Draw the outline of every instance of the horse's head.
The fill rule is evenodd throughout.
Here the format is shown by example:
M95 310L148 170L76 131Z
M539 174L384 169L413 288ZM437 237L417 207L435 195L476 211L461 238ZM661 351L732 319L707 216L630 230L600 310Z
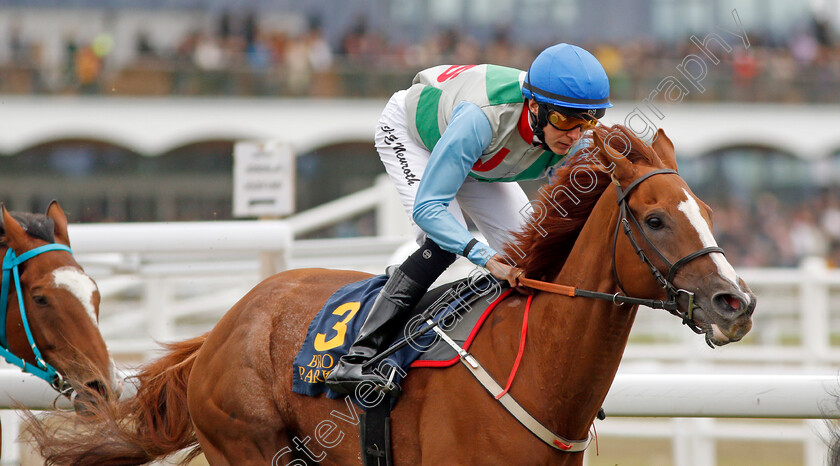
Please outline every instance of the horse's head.
M630 144L643 144L627 129L615 126L611 138L603 128L595 133L596 158L608 169L612 170L612 180L620 189L611 189L619 203L619 224L614 258L617 281L629 295L656 299L675 298L684 321L697 331L704 333L709 346L721 345L740 340L751 328L756 298L719 249L712 234L711 209L694 195L683 179L676 174L677 166L673 144L660 128L652 148L644 148L650 155L648 162L632 162L621 154L627 154ZM625 207L621 207L622 196L626 201ZM640 260L641 255L648 261Z
M43 360L62 376L78 394L75 405L78 410L100 394L106 396L118 395L121 387L116 375L112 360L98 328L98 318L100 295L96 284L82 269L70 253L66 216L56 201L52 201L45 216L32 214L11 214L2 206L2 223L0 227L0 254L6 257L10 249L18 259L26 259L17 266L24 313L21 313L19 296L13 273L3 274L11 282L2 284L8 287L7 309L0 309L6 316L5 332L9 351L29 364L39 367L35 352L40 352ZM26 253L42 247L44 252L26 258ZM33 350L26 331L28 325L37 350ZM67 248L49 249L52 242Z

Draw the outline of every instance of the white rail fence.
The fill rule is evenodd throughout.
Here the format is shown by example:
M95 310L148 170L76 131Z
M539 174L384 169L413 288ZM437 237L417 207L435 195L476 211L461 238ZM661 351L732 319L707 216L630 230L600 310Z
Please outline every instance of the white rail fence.
M789 417L798 418L837 417L835 399L840 351L840 271L827 269L822 259L808 259L797 269L748 269L739 271L759 297L754 329L743 342L712 350L667 313L646 309L640 311L619 374L605 405L609 418L597 427L603 437L663 438L671 440L673 465L714 465L717 440L732 439L797 443L803 446L802 465L823 465L825 427L822 420L805 420L783 425L759 425L742 421L692 417ZM288 268L313 267L345 268L381 274L384 267L412 249L401 208L385 190L394 188L382 183L370 189L284 220L192 223L71 225L70 236L77 259L98 283L103 297L99 327L116 358L136 362L156 355L157 343L187 338L210 329L226 311L265 275ZM294 240L296 235L315 230L374 209L381 237L319 240ZM3 464L16 464L17 449L9 448L15 417L3 411ZM440 281L466 276L472 266L460 259ZM0 383L4 390L15 386L0 370ZM623 416L661 416L675 419L632 419ZM37 392L24 387L23 392L33 395Z
M828 434L824 418L840 418L840 409L836 393L838 385L837 377L832 375L754 375L688 374L627 374L619 372L603 406L610 418L595 424L603 437L672 438L673 465L715 465L715 440L738 440L800 443L804 445L802 465L824 465L825 446L823 440ZM39 379L15 370L0 370L0 408L9 409L22 405L34 409L71 409L70 403L65 398L57 398L55 393ZM1 411L0 416L3 426L3 449L2 464L19 464L20 453L15 442L21 421L10 411ZM709 418L792 419L810 419L796 424L775 425L733 420L717 421ZM125 396L131 396L133 385L127 382ZM669 417L673 420L653 419L658 417ZM631 417L649 418L642 421ZM591 461L591 450L586 459Z
M596 424L601 436L645 438L673 438L673 458L676 465L715 465L715 440L757 440L777 442L797 442L805 445L803 464L810 465L824 464L825 447L821 436L828 436L824 418L840 419L840 408L837 397L838 378L832 375L755 375L687 374L632 374L618 373L604 405L610 419ZM56 398L56 393L39 379L16 370L0 370L0 409L12 409L21 405L34 409L71 409L71 404L65 398ZM3 449L2 464L19 464L20 454L15 442L21 421L9 411L1 411L0 416L3 426ZM717 422L708 418L793 419L815 419L820 421L803 421L797 425L759 425L741 420ZM627 417L657 418L664 417L675 418L670 420L634 420ZM125 396L131 396L133 385L127 382Z
M618 372L603 407L610 417L748 418L759 419L840 419L839 393L840 379L833 375L795 374L753 374L745 375L697 374L639 374ZM0 369L0 409L11 409L22 405L34 410L72 409L72 402L60 396L40 379L15 369ZM134 386L131 377L134 371L122 373L125 390L123 398L134 394Z

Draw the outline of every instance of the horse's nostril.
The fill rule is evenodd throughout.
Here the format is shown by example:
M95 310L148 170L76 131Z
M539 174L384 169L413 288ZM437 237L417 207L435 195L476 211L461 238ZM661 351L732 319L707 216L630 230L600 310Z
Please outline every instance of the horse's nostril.
M107 398L108 394L108 390L106 385L102 382L98 380L87 382L86 387L89 389L95 394L97 394Z
M743 302L737 296L730 294L722 293L715 296L714 299L715 305L720 308L732 312L736 312L740 311L743 306Z
M727 302L727 303L732 309L737 310L741 307L741 304L739 300L733 296L729 296L723 299Z
M95 407L101 403L106 402L110 396L110 392L107 385L103 382L98 380L94 380L84 384L84 386L77 391L74 401L74 409L77 414L85 416L95 414L96 410Z

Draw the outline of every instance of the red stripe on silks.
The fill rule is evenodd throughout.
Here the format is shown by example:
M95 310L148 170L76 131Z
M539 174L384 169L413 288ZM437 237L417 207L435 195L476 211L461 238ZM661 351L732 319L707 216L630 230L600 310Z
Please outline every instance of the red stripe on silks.
M556 439L552 442L556 445L561 449L564 450L568 450L572 448L572 446L573 445L564 443L557 439Z
M482 162L480 159L475 162L472 168L473 171L480 172L486 172L496 168L510 151L508 148L503 148L495 154L492 158L485 162Z
M497 305L511 293L514 289L508 289L489 305L477 322L463 345L463 349L468 350L470 346L484 322ZM424 367L435 368L448 367L458 362L461 357L457 356L456 357L445 361L430 361L418 360L412 363L409 367Z
M437 77L437 81L441 83L454 78L463 72L478 65L452 65L446 70Z
M533 295L529 295L524 311L519 348L515 361L510 373L506 386L503 391L494 398L498 400L510 390L523 355L526 341L529 311L531 306Z
M518 131L523 140L528 144L532 144L534 136L533 131L530 124L530 115L527 104L523 104L523 108L521 116L517 125Z

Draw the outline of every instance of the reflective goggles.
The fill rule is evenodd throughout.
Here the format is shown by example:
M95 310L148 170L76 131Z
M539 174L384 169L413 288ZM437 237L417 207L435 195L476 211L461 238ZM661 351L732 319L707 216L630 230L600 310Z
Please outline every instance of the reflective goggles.
M552 110L548 110L548 121L551 126L560 131L571 131L577 128L580 128L582 132L595 128L598 123L598 119L587 115L588 118L581 118L565 115L559 112Z

